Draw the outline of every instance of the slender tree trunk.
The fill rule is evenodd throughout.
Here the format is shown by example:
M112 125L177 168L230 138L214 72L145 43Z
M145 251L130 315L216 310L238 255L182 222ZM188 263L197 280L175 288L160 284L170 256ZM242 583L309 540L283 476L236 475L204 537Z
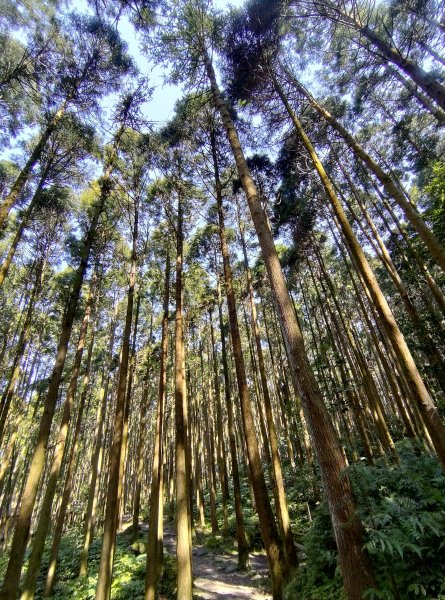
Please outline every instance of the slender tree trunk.
M7 276L9 269L18 246L31 215L38 201L44 182L43 178L41 178L31 201L24 213L7 254L0 269L0 289L3 285L4 281Z
M185 390L184 363L183 319L182 306L183 240L183 210L181 192L179 192L176 231L176 272L175 295L176 302L175 323L175 413L176 435L176 513L177 535L177 600L192 600L192 590L193 582L190 537L190 517L189 512L188 481L189 477L187 459L187 441L188 436L187 427L187 402Z
M227 535L228 524L227 503L229 497L228 478L227 467L225 459L226 453L223 424L220 387L217 365L215 361L214 334L212 321L210 320L211 337L213 370L214 374L215 396L216 413L217 435L217 447L218 463L221 486L224 524L224 535Z
M393 263L388 250L366 208L354 190L352 182L348 175L344 170L337 157L337 161L353 193L368 226L366 227L360 220L355 213L350 203L345 198L341 196L347 207L350 213L358 225L367 240L373 248L393 282L399 294L405 308L407 315L412 323L414 331L420 343L420 346L427 358L433 375L439 384L443 392L445 391L445 364L438 349L435 344L409 295L407 290L398 272ZM374 240L368 231L368 227L374 236Z
M222 202L222 195L218 164L214 154L214 163L216 194L218 205L219 231L222 254L226 292L229 311L229 321L241 407L245 438L252 484L256 507L258 512L262 537L268 558L272 581L273 595L274 600L281 600L284 586L283 558L281 550L281 545L268 496L268 493L258 447L251 405L250 401L238 322L229 253L225 230ZM211 131L212 145L216 149L214 138L215 133Z
M445 269L445 249L431 231L417 211L413 204L410 203L391 176L383 170L380 166L364 149L346 129L342 124L338 121L312 97L310 93L297 81L288 73L292 77L292 81L299 91L303 93L313 107L340 135L357 156L360 158L382 185L388 195L394 199L429 250L431 254L444 271ZM296 116L274 75L273 80L275 89L293 122Z
M212 534L216 535L219 531L219 526L217 518L216 501L216 477L214 443L214 431L212 419L212 414L207 410L203 410L206 448L206 463L211 519L211 524ZM205 374L203 355L202 344L200 348L201 365L203 388L205 390L205 383L204 372ZM209 390L208 394L209 398L205 398L210 405L211 398L211 388L209 384Z
M111 172L111 168L106 171L101 186L101 194L96 204L89 228L84 240L80 264L76 272L66 312L64 316L54 365L44 406L44 411L40 423L36 447L29 468L29 472L23 493L10 553L9 561L0 595L0 600L10 600L17 595L33 510L41 477L44 467L48 442L68 347L81 289L86 270L91 249L94 240L99 219L110 190L109 176Z
M83 320L80 331L69 387L63 409L61 421L45 492L34 537L22 594L20 600L30 600L34 599L35 588L40 569L41 562L47 534L51 524L51 517L53 502L56 493L56 489L68 436L72 410L76 393L81 364L94 296L96 283L93 277Z
M148 412L150 405L150 377L151 365L150 363L151 353L150 349L147 358L147 367L141 403L140 416L141 422L138 437L136 456L136 467L134 489L133 511L132 534L132 541L136 542L138 538L140 503L142 485L144 462L144 450L147 437L148 419ZM153 317L151 314L148 342L150 347L152 337L152 325Z
M283 540L286 559L288 568L292 570L298 566L298 561L293 534L290 523L279 452L278 440L273 417L272 407L264 361L261 339L254 296L252 280L248 259L243 227L239 221L240 238L246 273L252 320L252 324L257 352L257 356L262 388L272 457L272 462L277 503L276 510Z
M417 86L413 83L411 79L406 79L399 70L387 64L387 72L391 74L394 78L398 80L403 87L414 97L415 97L422 106L435 117L440 126L445 126L445 112L434 104L429 97L422 93Z
M306 354L302 337L287 288L272 236L263 211L255 184L250 173L234 126L227 107L220 93L211 61L204 49L203 56L215 106L221 116L237 167L238 174L245 192L275 299L289 358L290 370L295 389L300 391L307 419L316 451L326 493L339 554L339 559L344 582L349 600L359 600L367 588L374 587L374 579L368 556L362 549L363 539L363 529L356 515L349 478L343 472L346 466L337 440Z
M442 108L445 109L445 87L432 75L420 67L411 59L402 55L398 49L389 45L373 30L365 24L344 12L334 3L330 0L324 0L320 7L322 16L335 20L338 18L344 23L359 34L362 38L367 40L370 44L378 53L386 62L394 64L405 73L430 97ZM329 17L329 9L333 11L333 16Z
M414 398L418 405L441 463L445 468L445 427L437 410L422 379L408 347L371 268L346 216L327 174L302 126L279 87L276 88L281 98L299 136L309 155L318 174L345 238L346 243L354 259L357 268L371 294L374 303L408 381Z
M94 331L94 322L93 324L86 362L82 393L80 398L73 437L65 476L65 480L60 507L58 511L56 524L54 531L50 554L49 566L47 574L44 592L45 598L53 594L58 555L69 502L70 501L73 484L73 479L78 449L79 438L83 421L84 410L89 389L90 370L95 338ZM99 296L98 290L95 295Z
M233 406L230 388L229 372L227 358L226 341L223 320L221 293L220 282L218 277L218 318L221 342L221 353L224 381L224 391L228 422L228 427L231 461L236 523L236 535L238 550L238 566L241 570L247 568L249 560L248 545L245 530L242 508L241 489L238 462L238 455L236 441L236 434L234 422Z
M79 577L85 577L87 573L88 557L89 549L94 533L99 484L102 470L103 459L104 431L106 416L106 407L108 399L108 392L110 377L110 372L113 360L113 354L117 312L118 305L116 304L114 317L112 317L110 338L108 354L106 365L107 373L106 377L102 373L102 379L105 380L105 386L100 388L98 399L98 406L96 423L95 444L91 461L91 476L89 484L89 491L84 525L83 546L80 558Z
M16 389L20 374L20 365L29 341L31 330L31 324L35 303L40 293L42 284L42 275L44 263L43 258L40 258L36 266L35 277L34 284L29 301L25 318L20 335L17 346L11 370L11 374L7 385L0 401L0 443L3 439L3 434L9 411Z
M43 131L27 162L19 174L9 193L0 205L0 229L1 231L4 227L11 209L17 202L29 178L34 167L40 158L52 134L56 129L64 115L69 99L66 99L56 112Z
M130 339L132 323L136 277L138 226L138 208L135 204L134 210L133 241L131 259L130 278L127 296L127 309L122 343L121 358L117 390L115 414L109 459L109 476L106 503L102 550L95 596L96 600L109 600L111 592L111 586L115 541L118 523L120 502L122 498L123 460L122 454L125 431L125 417L127 402L127 378L130 354Z

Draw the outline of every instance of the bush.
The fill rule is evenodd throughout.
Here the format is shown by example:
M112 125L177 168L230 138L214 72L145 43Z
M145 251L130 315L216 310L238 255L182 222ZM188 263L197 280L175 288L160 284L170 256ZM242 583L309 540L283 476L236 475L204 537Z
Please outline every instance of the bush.
M367 598L389 600L408 600L419 598L434 600L445 599L445 574L443 568L445 561L445 477L436 458L422 452L413 444L405 440L397 444L401 463L387 464L382 458L373 466L358 464L349 469L360 518L365 526L365 547L369 554L376 574L377 588L367 592ZM314 512L314 518L304 537L303 543L306 557L299 569L296 577L287 588L287 599L336 600L343 598L336 549L326 504L322 503Z

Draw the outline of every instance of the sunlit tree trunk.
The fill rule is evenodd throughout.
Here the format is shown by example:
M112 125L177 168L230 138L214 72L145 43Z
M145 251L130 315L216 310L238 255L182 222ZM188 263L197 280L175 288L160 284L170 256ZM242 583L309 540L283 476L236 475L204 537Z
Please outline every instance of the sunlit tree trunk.
M21 600L30 600L34 599L35 588L40 569L41 562L47 534L50 529L52 508L59 476L65 451L73 406L78 384L80 369L91 312L91 308L94 300L96 282L94 277L91 284L89 296L87 300L85 312L80 331L69 387L63 409L62 416L48 479L36 529L22 593Z
M112 366L117 314L118 306L116 302L115 311L111 321L109 348L105 367L107 375L102 374L102 385L99 391L95 435L95 442L91 460L91 475L89 483L89 490L85 518L83 536L83 546L80 558L79 576L84 578L87 574L88 556L90 546L94 533L98 495L98 487L100 480L102 470L104 438L104 433L108 395L109 384L111 375L110 371Z
M183 209L181 193L178 193L178 203L176 233L176 272L175 295L176 302L175 323L175 413L176 435L176 512L177 534L177 600L192 600L192 587L193 583L190 538L190 520L189 511L188 482L189 477L187 461L187 443L188 439L187 424L187 402L185 389L184 362L183 320L182 305L183 243Z
M96 600L110 600L115 541L118 523L120 502L122 501L123 459L123 449L127 392L127 379L130 355L130 339L133 316L133 312L136 277L138 226L138 208L135 204L134 211L133 238L130 272L130 278L127 296L127 305L125 323L122 343L121 358L117 390L115 414L109 458L109 476L107 493L102 548L98 579L96 589Z
M335 119L332 115L317 102L304 87L292 77L292 81L305 96L311 104L317 111L339 134L353 151L363 162L378 180L385 190L388 195L394 199L402 210L406 217L417 232L439 265L445 270L445 250L439 241L425 223L417 211L413 204L411 204L389 174L385 172L382 168L364 149L339 121ZM295 115L282 89L275 78L273 78L275 90L281 99L292 120L294 120Z
M85 373L83 380L83 387L78 407L75 426L72 438L70 451L67 463L64 486L62 494L61 504L59 508L51 547L49 565L44 592L44 596L51 596L53 592L59 550L66 518L67 509L71 497L75 466L78 450L80 433L83 422L83 416L88 393L90 392L89 385L92 356L93 352L95 338L94 325L94 321L93 324L86 362ZM99 296L98 291L95 296Z
M9 600L17 595L26 546L39 484L44 467L48 442L68 347L81 289L100 216L111 188L109 179L111 171L110 166L102 179L100 196L93 210L93 216L88 230L84 239L80 263L75 275L66 311L63 320L61 332L58 344L55 362L44 405L44 410L39 427L36 447L29 467L29 471L22 497L10 553L8 565L2 587L0 591L0 599Z
M445 427L419 372L404 338L396 322L393 314L381 290L373 272L355 235L327 174L300 122L280 88L277 85L277 91L301 140L307 151L324 187L327 196L340 225L345 241L357 268L368 289L397 356L403 369L410 386L413 396L419 407L441 463L445 468Z
M257 190L245 160L238 136L226 105L220 93L212 63L203 46L203 58L212 93L214 104L221 116L236 164L238 173L247 199L259 241L280 320L288 354L291 374L295 388L300 391L320 467L338 549L341 569L349 600L361 599L364 591L374 585L374 578L369 560L362 548L363 540L363 529L355 513L355 506L349 479L343 472L346 465L307 357L301 333L297 321L270 230L260 202Z

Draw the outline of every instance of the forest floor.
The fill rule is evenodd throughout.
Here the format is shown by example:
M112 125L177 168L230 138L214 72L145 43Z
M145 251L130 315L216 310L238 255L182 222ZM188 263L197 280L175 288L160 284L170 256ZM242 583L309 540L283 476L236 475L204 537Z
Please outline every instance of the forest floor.
M250 554L250 568L246 571L238 571L237 564L237 554L219 549L210 549L206 544L206 533L197 530L193 543L194 598L201 600L271 600L272 596L268 591L270 584L267 559L266 554ZM164 551L174 558L176 550L176 538L173 524L166 523L164 527ZM141 525L141 530L145 529L147 525Z

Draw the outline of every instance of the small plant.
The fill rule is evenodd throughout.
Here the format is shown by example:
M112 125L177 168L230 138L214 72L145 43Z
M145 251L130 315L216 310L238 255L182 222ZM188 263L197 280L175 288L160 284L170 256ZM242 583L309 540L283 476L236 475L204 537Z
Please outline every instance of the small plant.
M360 517L365 527L365 547L371 559L377 580L377 588L368 590L366 597L373 600L411 600L422 598L433 600L445 600L445 575L443 568L445 561L445 477L436 458L422 452L413 444L405 440L396 444L401 463L388 464L383 460L379 460L372 466L358 464L351 467L350 473ZM303 538L305 557L295 579L288 585L286 597L290 600L297 597L302 600L341 600L343 595L337 552L326 505L324 501L314 512L314 518Z

